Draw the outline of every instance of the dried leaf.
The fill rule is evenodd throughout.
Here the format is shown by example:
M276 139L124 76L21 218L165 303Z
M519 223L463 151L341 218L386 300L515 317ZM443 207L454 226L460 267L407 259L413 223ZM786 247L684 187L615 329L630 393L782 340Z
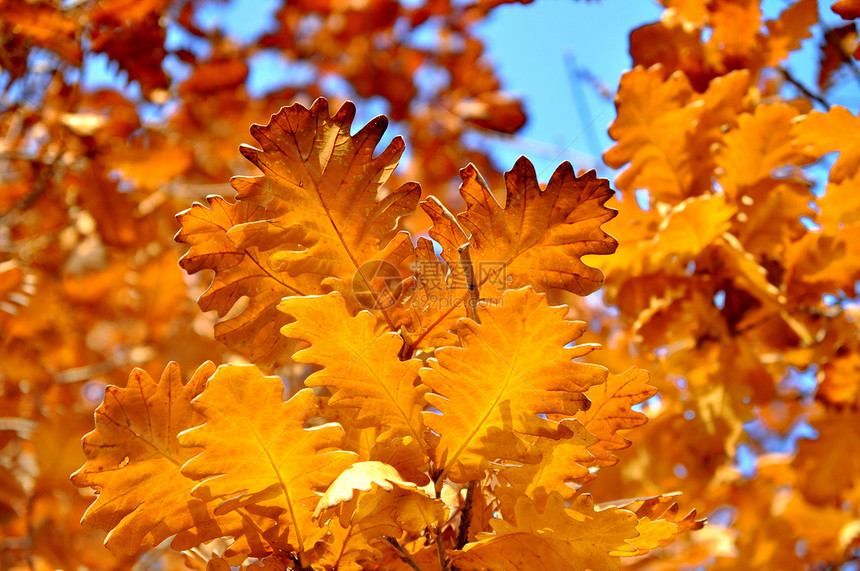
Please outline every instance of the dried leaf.
M586 430L598 438L598 442L588 447L588 451L594 456L594 460L581 462L584 464L605 467L614 465L619 461L611 452L629 447L631 442L622 436L619 431L641 426L647 422L647 418L643 413L632 410L634 405L644 402L658 392L655 388L648 385L649 377L648 372L632 369L621 375L610 375L606 382L593 386L584 393L592 403L590 408L576 413L575 418L580 421Z
M228 231L237 223L265 219L268 215L265 208L245 202L231 203L218 196L210 196L207 200L210 208L197 204L176 216L182 226L175 239L192 247L179 261L180 266L191 275L204 269L215 270L215 277L207 290L197 301L203 311L215 310L224 319L215 326L215 337L231 347L249 354L251 360L266 369L282 363L289 354L289 340L282 336L279 330L287 321L286 316L276 310L277 305L283 297L299 294L304 295L314 291L314 281L305 277L296 278L270 268L266 253L254 247L239 248L228 238ZM244 296L248 296L248 305L237 312L231 310Z

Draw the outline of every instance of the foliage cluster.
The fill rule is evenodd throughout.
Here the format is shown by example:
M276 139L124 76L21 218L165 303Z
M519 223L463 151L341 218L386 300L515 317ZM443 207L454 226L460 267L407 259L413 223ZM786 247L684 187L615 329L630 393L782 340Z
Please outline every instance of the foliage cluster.
M472 26L505 2L400 4L392 0L283 2L265 35L245 44L202 22L206 2L190 0L0 2L0 162L0 483L0 567L14 569L228 568L256 558L267 568L505 569L705 566L712 569L841 568L860 557L860 463L854 461L860 417L860 363L856 283L860 274L858 115L828 101L856 69L858 0L840 0L831 7L847 24L826 29L815 0L796 0L767 20L757 0L665 0L662 19L630 34L633 69L621 78L605 164L620 169L615 199L606 181L562 164L543 187L529 161L521 158L503 179L488 159L471 147L476 132L516 133L525 118L521 105L501 89ZM256 97L245 86L254 58L266 54L308 64L312 74L279 90ZM375 118L353 134L354 106L316 98L335 89L345 97L380 100L408 142L412 160L394 172L406 145L399 137L376 155L387 121ZM81 84L91 58L106 58L129 79L128 89L90 91ZM790 56L810 37L821 44L817 85L803 85L790 71ZM287 104L266 126L255 125L242 154L264 174L232 179L236 197L223 181L244 168L234 152L250 125ZM433 86L415 83L416 70L442 71ZM675 501L710 518L703 530L692 512L683 518ZM579 298L602 287L606 307ZM802 426L811 426L818 436L793 445Z

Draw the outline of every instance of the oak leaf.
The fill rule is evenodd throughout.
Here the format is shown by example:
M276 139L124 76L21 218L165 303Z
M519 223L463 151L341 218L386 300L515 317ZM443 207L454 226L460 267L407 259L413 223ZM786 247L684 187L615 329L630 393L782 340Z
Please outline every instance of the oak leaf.
M589 409L577 412L575 416L590 433L597 437L598 442L586 448L594 457L594 461L584 461L583 464L604 467L615 465L619 461L611 452L627 448L632 443L617 432L646 424L647 418L643 413L633 410L634 405L644 402L657 392L656 388L648 386L649 374L643 370L631 369L621 375L610 375L606 382L593 386L586 391L585 395L592 402Z
M329 116L327 100L319 99L308 109L296 104L273 115L268 125L254 125L250 131L262 148L241 147L242 154L265 174L254 177L233 177L232 182L240 200L265 205L270 214L268 219L239 224L230 231L230 239L240 248L254 247L269 253L268 262L275 271L282 271L292 276L310 274L315 280L348 296L354 275L359 283L376 291L362 267L368 262L386 261L397 267L412 254L412 243L406 231L389 238L399 219L413 213L420 195L420 187L415 183L408 183L380 198L381 189L396 167L404 148L403 138L397 137L376 157L372 155L388 124L384 115L374 119L354 135L349 134L356 109L351 102L344 103L334 116ZM292 247L285 248L283 242L287 236Z
M597 365L571 362L596 348L590 344L566 347L582 335L585 323L564 320L566 308L549 306L544 295L524 288L506 292L499 307L478 307L477 312L481 325L470 319L460 319L457 330L462 347L442 347L420 372L422 382L433 391L426 395L427 402L442 414L428 411L423 412L426 425L440 437L435 452L436 466L453 480L459 482L480 479L495 459L532 464L540 459L538 449L520 436L525 435L559 438L559 424L539 416L549 414L572 416L588 404L581 394L606 378L607 370Z
M783 102L768 105L758 105L752 113L744 113L739 116L737 127L726 134L723 140L723 144L717 156L717 164L719 168L717 180L730 198L738 201L744 195L751 195L754 200L764 200L767 188L757 190L756 185L774 178L775 169L788 165L802 165L810 162L811 158L794 145L791 134L792 122L799 115L796 108Z
M819 156L832 152L839 152L840 156L832 166L830 174L830 182L839 183L855 174L860 166L860 119L845 108L834 104L826 113L813 111L803 118L798 120L792 132L795 138L795 143L802 151L815 154Z
M652 257L658 264L670 256L696 256L712 243L716 238L729 229L729 222L736 212L735 208L728 204L724 194L707 194L685 199L670 210L667 216L661 223L653 242Z
M567 508L561 494L554 492L548 498L542 511L530 498L523 496L517 500L515 524L497 518L490 521L495 534L479 534L477 542L466 545L463 551L454 554L451 559L453 565L463 568L497 571L512 569L527 571L544 571L548 569L619 569L618 556L636 555L636 550L627 540L637 537L636 516L629 511L613 508L596 511L591 495L579 494Z
M215 310L222 319L215 327L216 338L231 347L249 354L251 360L265 369L282 362L290 344L289 340L280 334L279 328L287 322L287 317L276 310L277 305L284 296L306 294L313 290L313 281L302 277L296 278L270 268L265 253L254 247L239 248L228 238L228 231L237 223L265 218L267 214L263 207L245 202L231 203L218 196L209 196L207 200L209 208L198 203L177 215L182 228L176 236L176 241L191 245L190 249L178 262L189 275L204 269L214 270L215 275L208 289L198 298L198 304L203 311ZM233 307L246 295L248 299L247 306L236 312Z
M572 499L576 492L568 483L582 484L590 480L595 476L586 467L594 458L587 448L598 443L598 437L588 432L578 420L566 419L560 423L565 428L560 439L542 437L536 438L535 445L541 456L540 463L504 468L499 476L512 485L510 491L497 487L496 492L503 503L502 512L508 520L506 510L514 505L517 497L525 495L538 501L553 491L561 493L566 500Z
M441 500L431 498L426 491L403 479L392 466L379 462L370 461L353 464L338 477L320 499L314 515L322 522L329 522L328 528L334 540L326 545L327 553L321 561L343 571L367 568L359 564L380 559L383 546L388 545L384 538L400 539L407 531L415 534L445 519L445 506Z
M181 466L198 452L193 449L180 447L178 433L200 423L203 419L190 405L191 400L202 392L207 379L216 370L212 363L203 364L184 385L178 365L171 363L157 382L140 368L133 371L125 388L107 387L105 399L95 412L96 428L82 439L87 462L72 477L72 482L79 487L91 486L98 494L81 521L87 527L107 530L106 546L116 555L134 554L142 547L153 547L168 537L207 522L198 520L201 514L208 515L200 500L189 499L196 482L180 473Z
M296 319L281 329L283 335L306 342L311 346L295 353L292 358L297 362L323 366L322 370L311 374L304 383L309 387L328 386L333 393L327 404L332 407L352 408L357 413L349 421L358 428L387 427L377 438L383 439L409 436L419 443L424 441L424 428L421 416L426 388L415 386L422 363L418 358L401 361L398 356L403 346L403 339L395 332L376 333L377 320L368 311L361 311L353 318L344 299L337 291L324 296L288 297L279 304L278 309Z
M483 178L472 164L459 171L462 181L460 192L466 204L466 212L457 216L458 225L436 199L422 201L422 206L434 222L429 234L442 245L442 256L453 273L457 273L462 266L457 248L468 241L471 259L479 288L486 284L485 292L492 284L499 293L507 287L516 288L529 285L542 292L552 288L560 288L579 295L586 295L595 291L603 284L602 272L583 263L580 257L590 254L612 254L617 246L616 240L600 229L601 224L613 218L618 212L603 205L614 194L605 179L598 179L592 170L577 178L570 163L564 162L555 171L544 189L539 186L534 167L528 159L520 157L505 177L507 193L504 207L499 205Z
M618 143L603 154L604 161L611 167L619 168L628 163L628 167L616 178L616 185L622 191L648 188L657 200L676 201L699 192L695 162L687 145L690 134L703 111L702 105L688 106L693 90L684 73L676 72L669 75L660 64L646 69L638 67L622 76L616 99L617 117L609 129L610 137Z
M182 465L182 474L199 482L192 492L195 497L220 498L224 500L215 513L225 513L248 506L276 507L284 510L278 522L278 534L289 530L288 543L300 553L310 549L325 534L312 530L310 522L319 497L315 492L328 486L343 469L355 461L355 453L335 449L342 441L343 429L337 424L328 424L306 429L304 423L318 414L311 389L301 390L285 402L281 399L285 388L278 377L264 377L255 366L222 366L210 377L206 390L192 402L193 409L205 418L205 423L179 435L182 446L202 448L201 452Z
M769 49L767 65L777 65L793 51L800 49L802 40L812 37L811 29L818 21L818 0L799 0L782 12L776 20L770 20L765 23L769 32L768 39Z

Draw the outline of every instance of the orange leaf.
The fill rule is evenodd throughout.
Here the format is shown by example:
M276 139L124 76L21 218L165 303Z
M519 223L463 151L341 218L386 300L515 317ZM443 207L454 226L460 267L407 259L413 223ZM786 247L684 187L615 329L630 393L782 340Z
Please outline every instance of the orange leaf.
M647 416L632 409L634 405L644 402L658 392L655 388L648 385L649 375L644 370L631 369L621 375L610 375L607 382L591 387L585 394L592 403L590 408L576 413L575 418L579 420L587 430L598 438L598 442L588 447L588 451L594 456L594 460L583 464L604 467L615 465L619 460L611 452L629 447L631 442L622 436L619 431L641 426L647 422Z
M176 236L176 241L191 245L190 249L179 261L180 266L191 275L204 269L215 270L214 279L206 292L199 297L198 304L203 311L215 310L224 319L215 326L215 337L232 348L248 353L251 360L264 368L274 367L289 356L289 342L278 330L288 319L275 308L283 297L298 294L306 294L313 290L314 283L306 278L294 278L285 273L274 271L268 263L266 254L256 248L238 248L229 238L227 232L235 223L264 218L268 215L263 207L243 202L233 204L218 196L210 196L207 200L211 209L199 204L177 215L182 228ZM247 306L235 312L234 307L245 296L249 297Z
M849 20L857 18L860 18L860 0L839 0L833 4L831 8L834 12L844 19Z
M735 209L726 203L726 197L722 194L707 194L684 200L672 209L660 225L658 233L654 238L651 256L658 263L669 256L697 256L720 235L729 229L729 222L735 213Z
M558 423L539 417L544 414L572 415L587 404L581 393L606 378L607 371L603 367L570 361L593 351L594 345L566 346L583 335L584 322L565 321L566 307L549 307L544 295L524 289L507 291L500 307L478 307L477 312L481 325L469 319L462 319L457 326L462 348L447 347L440 349L420 372L422 381L434 391L425 395L428 403L442 413L423 412L425 422L440 438L435 454L436 465L457 482L480 479L495 458L522 463L534 463L540 459L538 450L520 435L560 437Z
M404 341L397 333L389 332L378 335L376 331L377 320L365 310L352 317L342 296L337 291L324 296L288 297L277 308L297 320L282 327L283 335L310 343L310 347L293 354L294 361L322 366L323 370L314 373L305 380L306 387L328 386L334 393L328 402L328 406L352 409L357 413L350 421L358 428L389 427L379 438L386 438L410 436L418 442L424 442L424 428L420 413L424 406L425 387L420 388L413 386L423 362L417 359L402 361L398 358Z
M289 543L300 552L310 549L324 534L310 530L310 520L319 498L316 491L329 485L356 458L354 453L335 449L342 440L343 430L339 425L331 424L305 429L305 422L318 414L312 391L305 388L283 403L284 386L278 377L265 377L253 366L228 366L220 366L210 379L206 390L192 402L193 409L206 419L205 424L182 433L179 440L183 446L203 449L182 466L182 474L195 480L202 480L191 493L196 497L225 499L215 513L227 513L240 507L255 506L283 508L284 512L278 521L279 533L289 530Z
M843 107L834 105L827 113L813 111L796 124L792 133L796 138L796 145L805 152L812 153L819 156L832 152L839 152L840 156L832 166L830 174L830 182L839 183L848 178L852 177L860 165L860 119Z
M565 428L560 439L541 437L537 439L535 445L542 457L540 463L506 468L499 475L512 485L513 498L525 495L537 500L553 491L560 492L566 500L572 499L576 492L573 487L566 485L570 482L585 483L594 477L585 466L594 460L588 448L598 443L598 438L586 430L578 420L570 419L561 422ZM504 500L503 491L497 487L496 493Z
M80 32L78 24L62 10L59 10L48 4L40 4L10 1L1 1L0 6L0 14L4 23L9 24L14 34L19 34L31 39L35 43L52 51L65 60L73 65L80 66L82 61L82 52L80 42Z
M467 210L456 217L469 236L464 236L458 227L443 211L441 204L434 199L422 202L422 206L434 222L429 234L443 246L442 256L454 273L462 266L456 247L470 241L470 254L479 287L485 285L483 297L492 284L499 293L507 287L516 288L529 285L540 291L558 287L582 296L592 293L603 284L603 273L583 263L580 257L590 254L612 254L618 243L600 229L601 224L613 218L618 212L603 206L613 193L605 179L598 179L592 170L577 178L570 163L562 163L553 174L545 189L540 189L533 164L522 156L505 176L507 195L504 209L499 205L483 178L472 164L459 171L462 181L460 192L466 202Z
M400 218L413 213L420 195L420 187L415 183L408 183L378 199L381 189L396 167L404 148L403 138L396 137L381 154L373 158L374 149L386 130L388 120L383 116L377 117L354 135L349 135L356 108L351 102L345 103L334 116L329 116L327 100L318 99L309 110L297 104L283 109L265 126L254 125L250 131L263 149L242 146L242 154L265 174L257 177L236 177L231 181L241 202L248 201L265 205L271 218L237 225L228 234L239 248L255 248L269 252L269 263L274 270L296 276L305 274L352 299L350 291L353 279L375 291L362 267L365 263L383 260L397 267L413 252L408 232L400 232L390 241L390 236ZM290 249L283 245L284 237L289 237Z
M811 162L810 157L794 146L791 134L792 122L798 115L796 108L784 103L757 106L753 114L745 113L739 117L737 127L724 136L724 145L717 156L717 163L721 170L716 179L731 199L738 200L744 195L748 195L756 184L774 177L774 170L785 165L803 165ZM763 198L757 195L753 195L754 199Z
M499 519L490 520L495 534L479 534L477 542L466 545L463 551L455 553L451 559L453 565L463 568L499 571L511 569L522 571L545 571L549 569L591 569L610 570L619 568L617 555L635 554L635 548L626 541L637 536L637 518L633 513L616 508L595 511L591 495L578 495L568 508L560 494L555 492L550 495L542 513L529 498L522 496L517 500L515 524Z
M812 32L810 28L818 23L818 0L798 0L797 2L784 10L777 19L766 22L769 33L768 39L770 51L768 55L768 65L777 65L792 52L800 48L802 40L812 37Z
M693 92L687 77L678 71L668 76L661 66L654 65L648 69L638 67L623 76L616 97L617 117L608 131L617 144L604 153L604 160L610 167L619 168L628 163L629 167L616 178L616 185L622 191L648 187L654 194L653 199L674 202L702 190L695 187L697 165L687 144L690 135L704 108L700 105L687 105Z
M187 384L183 384L178 365L171 363L157 382L140 368L133 371L125 388L107 387L104 401L95 412L96 428L82 439L87 462L71 478L76 487L93 487L98 494L81 521L88 528L97 528L109 531L105 544L115 556L133 554L143 547L153 547L168 537L199 525L206 525L211 518L203 502L189 497L196 483L180 473L180 467L198 451L179 446L178 433L200 423L203 419L190 405L191 400L202 392L206 381L216 368L208 362L197 370Z
M385 537L400 538L406 532L417 534L433 523L446 520L444 503L427 495L426 491L403 479L392 466L379 462L359 462L346 469L332 484L322 497L317 507L315 516L322 522L329 522L328 527L334 541L325 545L327 553L321 561L339 569L357 571L368 567L358 564L380 560Z

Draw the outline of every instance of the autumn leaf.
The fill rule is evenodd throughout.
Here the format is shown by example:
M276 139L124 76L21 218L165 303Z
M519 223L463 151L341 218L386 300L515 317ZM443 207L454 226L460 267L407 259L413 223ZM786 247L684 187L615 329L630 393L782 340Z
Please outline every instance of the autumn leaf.
M301 390L285 402L281 399L285 388L278 377L264 377L254 366L221 366L210 379L206 389L191 405L206 421L203 425L181 433L181 446L203 449L182 466L182 473L189 478L200 481L191 493L194 497L221 498L225 500L215 513L225 513L246 506L279 507L285 511L277 522L282 534L289 528L289 542L299 554L309 549L325 534L310 531L309 523L319 498L315 491L328 486L344 468L354 462L355 453L335 449L342 439L343 429L334 423L306 429L304 424L318 413L310 389Z
M720 169L717 180L730 198L740 200L743 195L749 195L755 200L763 200L768 188L758 189L756 185L774 178L776 169L790 164L797 165L807 164L811 159L795 146L791 134L792 122L798 115L797 109L785 103L768 105L759 105L752 114L746 113L740 115L737 128L726 134L723 140L724 145L717 156L717 163Z
M401 361L398 356L403 346L403 339L395 333L389 332L379 335L376 330L377 319L365 310L352 317L342 296L336 292L323 296L289 297L280 302L278 309L296 319L281 330L286 336L306 342L311 346L292 355L295 361L322 366L323 370L314 373L306 379L305 384L310 387L328 387L334 392L327 405L353 409L356 413L351 421L357 428L388 427L378 438L385 439L409 436L419 443L424 441L424 428L420 413L424 406L424 394L427 388L414 386L423 362L416 359Z
M847 20L860 18L860 2L857 0L838 0L832 5L831 9L842 18Z
M431 498L426 492L412 483L402 479L393 467L384 463L371 461L353 464L338 477L320 499L314 515L322 522L327 522L334 541L326 546L328 554L322 558L322 562L345 571L364 569L363 563L379 559L384 545L391 546L384 538L400 539L406 532L417 533L434 523L445 520L445 507L441 500Z
M49 4L23 4L6 0L0 3L0 14L5 22L13 26L14 32L27 37L37 44L51 50L72 65L80 65L82 60L82 52L78 26L75 21L65 10L61 10Z
M606 382L593 386L586 391L585 395L591 402L591 408L576 413L575 418L580 421L587 431L597 437L598 442L586 448L594 457L594 461L584 461L583 464L604 467L615 465L619 460L610 452L627 448L632 443L617 432L646 424L647 418L643 413L635 411L632 407L645 401L658 392L655 388L648 385L649 376L646 371L632 369L621 375L610 375Z
M203 391L206 381L216 369L212 363L203 364L184 385L178 365L171 363L157 382L140 368L133 371L125 388L107 387L105 400L95 412L96 428L84 438L83 443L87 461L72 477L73 484L80 487L91 487L99 494L84 516L82 523L89 528L103 529L109 532L104 544L116 555L131 554L142 548L151 548L172 535L206 523L198 518L210 519L202 501L191 498L191 491L197 483L182 474L179 468L198 451L180 446L177 434L198 424L204 419L191 408L191 400Z
M461 568L498 571L509 569L542 571L548 569L619 569L618 555L635 555L635 548L626 541L637 537L636 524L637 518L633 513L616 508L596 511L591 496L584 494L578 495L568 508L560 493L551 493L542 511L528 498L522 495L517 502L515 524L499 519L490 520L494 534L481 534L477 542L469 544L462 551L452 555L452 563Z
M468 241L471 259L479 287L484 286L483 296L487 298L488 290L501 292L507 287L516 288L530 285L540 292L557 287L583 296L597 290L603 282L603 273L583 263L580 257L590 254L612 254L618 243L600 229L601 224L613 218L617 212L603 205L613 194L605 179L598 179L592 170L577 178L570 163L561 163L544 189L539 186L533 164L523 156L505 176L507 195L504 209L496 200L483 178L472 164L461 170L460 193L466 203L466 212L458 215L459 227L435 198L422 202L422 206L434 222L429 234L442 245L442 257L455 274L462 267L457 248Z
M338 290L346 297L355 275L360 283L370 287L370 278L363 267L366 262L386 261L397 267L413 252L408 233L402 232L389 239L400 217L413 213L420 195L420 186L410 182L379 199L378 195L395 168L404 149L403 139L397 136L382 153L373 158L374 150L386 130L387 120L384 116L377 117L354 135L349 135L356 108L349 101L330 117L326 100L319 98L309 110L297 104L284 108L265 126L254 125L251 132L262 148L242 147L242 154L265 174L255 177L235 177L232 182L240 200L265 205L271 218L236 225L229 233L230 239L241 248L256 248L269 253L269 262L274 270L294 276L310 274L316 282ZM292 247L284 247L285 238Z
M508 515L504 510L514 505L517 497L524 495L538 500L553 492L559 492L567 501L575 496L575 489L567 484L571 483L582 484L592 479L594 475L587 468L594 458L587 448L598 443L598 437L588 431L577 419L566 419L560 423L566 430L560 432L562 438L556 439L542 437L536 438L535 445L542 457L539 463L504 468L499 475L512 486L510 492L497 488L497 492L503 503L503 514Z
M839 157L833 165L830 174L830 182L838 183L853 176L860 164L860 137L857 133L860 126L860 119L842 106L834 106L826 113L813 111L797 121L792 132L795 138L795 145L805 152L813 153L819 156L832 152L839 152Z
M231 203L218 196L212 196L207 199L209 207L198 204L176 216L182 226L175 241L191 245L190 249L179 261L180 266L191 275L203 269L214 270L215 276L207 291L199 297L198 304L203 311L215 310L222 319L215 327L215 337L229 346L248 353L252 361L265 369L283 362L288 353L289 341L280 334L279 329L288 319L275 308L284 296L313 292L314 285L312 281L303 277L295 278L272 269L265 253L256 248L238 248L229 238L227 232L237 223L267 217L265 208L245 202ZM248 298L247 305L234 310L234 306L241 303L243 296Z
M635 555L624 552L617 553L618 556L643 555L656 548L668 545L680 534L688 531L702 529L705 524L705 520L696 520L696 510L692 511L682 518L679 517L679 505L674 501L679 494L666 494L664 495L615 501L599 504L599 508L604 509L613 507L633 512L638 519L636 529L639 535L635 538L626 541L636 549Z
M659 226L658 234L654 238L651 253L657 265L668 256L697 256L719 236L729 229L729 222L736 212L727 202L724 194L709 194L690 198L680 202L670 210Z
M802 40L812 37L811 28L818 22L818 0L799 0L781 12L777 20L771 20L766 22L769 35L769 56L768 65L776 65L793 51L800 49Z
M693 93L687 76L678 72L669 75L659 65L646 69L638 67L622 77L616 100L618 116L608 131L617 144L604 153L604 162L615 169L630 164L616 179L615 184L622 191L649 187L657 199L676 201L699 192L693 160L687 142L694 124L702 114L702 107L687 105Z
M507 291L500 307L480 307L476 310L482 324L468 319L460 320L457 330L462 347L448 347L437 350L435 356L421 372L421 381L433 391L426 395L427 402L441 413L423 412L425 424L441 437L435 451L435 462L443 474L458 482L480 479L495 459L532 464L540 459L538 450L520 436L529 435L558 438L559 425L538 416L544 414L572 415L588 404L581 394L591 386L603 382L607 373L603 367L570 361L593 351L594 345L567 346L582 335L585 326L582 322L564 321L565 308L548 306L545 296L526 289Z

